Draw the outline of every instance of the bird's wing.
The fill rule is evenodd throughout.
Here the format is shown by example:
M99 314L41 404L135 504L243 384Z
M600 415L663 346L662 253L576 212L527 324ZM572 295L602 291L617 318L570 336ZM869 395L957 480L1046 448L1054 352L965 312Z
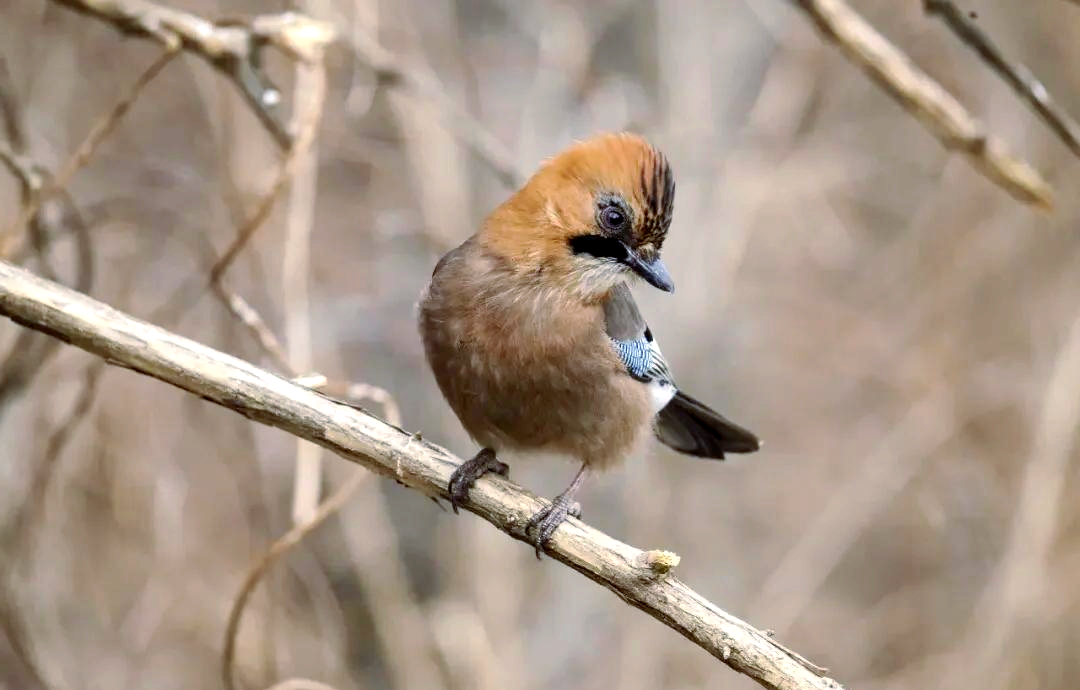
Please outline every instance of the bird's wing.
M630 376L648 385L657 415L655 426L656 435L662 443L680 452L701 457L723 459L725 453L744 453L757 451L760 443L754 434L728 420L708 407L676 389L666 362L658 346L635 303L627 285L623 284L614 289L605 305L606 331Z
M672 385L672 378L667 364L651 332L637 307L627 284L620 284L613 289L604 305L606 331L616 352L626 367L628 373L634 378L645 383L655 383L667 386Z

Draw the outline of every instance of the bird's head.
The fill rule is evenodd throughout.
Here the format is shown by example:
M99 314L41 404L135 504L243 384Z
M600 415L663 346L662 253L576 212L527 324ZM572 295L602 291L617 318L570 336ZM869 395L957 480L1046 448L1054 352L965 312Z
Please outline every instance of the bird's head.
M623 133L603 135L575 144L545 163L522 188L490 216L481 234L483 242L512 262L516 270L560 282L561 286L587 299L606 294L611 288L635 275L661 290L673 291L674 284L660 257L661 247L671 222L675 182L667 159L640 136Z

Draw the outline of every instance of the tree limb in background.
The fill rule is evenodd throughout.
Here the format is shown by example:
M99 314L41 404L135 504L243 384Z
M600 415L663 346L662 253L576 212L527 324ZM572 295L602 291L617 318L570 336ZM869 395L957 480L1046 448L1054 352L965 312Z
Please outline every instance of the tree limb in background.
M110 23L123 32L155 39L171 50L181 49L199 56L234 81L260 120L282 148L290 146L294 133L287 130L277 111L282 95L264 73L261 63L261 49L269 44L286 53L293 60L308 62L318 59L326 45L334 38L333 29L327 24L296 13L257 16L244 22L215 23L199 16L144 0L52 0L59 4Z
M963 153L975 168L1020 201L1049 211L1053 205L1053 189L1029 163L1012 155L1003 142L985 131L984 126L967 111L946 89L915 65L910 58L892 44L842 0L791 0L808 14L822 34L838 46L848 59L868 74L887 92L936 136L945 148Z
M357 468L349 479L317 508L309 520L299 524L277 539L250 569L235 600L228 619L222 657L222 673L225 686L230 690L238 684L235 671L237 638L243 613L252 593L269 570L282 556L352 499L357 499L368 512L363 524L378 530L380 545L379 568L360 568L360 581L369 583L361 589L378 589L378 605L371 608L377 631L399 626L423 618L420 608L411 598L386 592L386 583L391 582L402 588L404 568L396 549L387 545L396 542L393 525L388 522L379 489L365 481L371 476L364 468ZM368 400L381 405L384 417L395 426L401 423L400 411L393 397L384 389L365 383L328 381L324 375L312 374L298 377L283 348L260 314L241 297L227 288L222 280L212 286L234 317L246 327L278 371L302 386L325 391L329 395L353 404ZM414 632L401 640L389 635L382 639L388 659L388 670L396 685L403 687L433 687L431 668L414 650L421 636ZM382 587L372 583L382 581Z
M278 340L256 325L261 319L252 320L250 311L230 296L234 294L222 283L229 268L269 217L277 201L293 178L297 167L311 147L318 131L327 90L327 76L320 50L311 49L298 66L297 88L304 91L297 94L298 109L294 112L291 128L295 133L269 188L258 200L251 211L236 230L235 236L221 255L214 259L207 276L196 275L179 287L154 314L169 314L175 319L200 297L207 285L245 325L255 331L262 346L271 345L268 352L280 366L287 358Z
M986 33L950 0L924 0L924 9L927 14L939 16L953 32L979 55L1030 106L1070 149L1075 154L1080 156L1080 124L1054 100L1045 86L1025 65L1008 61Z
M277 200L295 173L296 169L313 143L317 133L326 93L326 76L325 69L320 60L317 64L307 65L304 70L305 76L303 82L310 92L303 95L304 110L293 115L297 134L289 147L271 187L262 197L252 212L237 231L236 236L210 270L209 281L212 285L219 281L236 258L269 216Z
M0 257L9 259L18 256L26 239L23 229L35 216L45 202L65 189L74 175L89 162L102 142L111 134L145 88L177 54L176 49L166 49L147 69L142 72L128 91L110 110L99 118L74 153L55 176L46 180L27 197L13 226L6 231L0 242Z
M158 379L233 410L253 420L285 430L429 496L445 496L447 481L460 460L441 448L367 414L238 359L133 318L92 299L9 264L0 262L0 312L18 323L46 333L102 357L109 362ZM614 592L627 603L661 621L737 671L774 690L838 690L842 687L820 669L775 643L770 636L713 605L670 574L674 559L631 547L573 518L557 530L548 551L552 557ZM517 540L528 541L524 526L545 502L501 476L482 479L471 492L466 507Z
M226 690L234 690L237 686L234 672L236 647L243 611L254 590L266 573L285 553L298 544L349 501L363 483L371 479L373 475L359 468L333 493L322 502L307 521L293 526L288 532L277 538L248 572L233 603L227 623L222 658L222 679ZM352 394L347 398L354 402L367 398L382 405L385 416L392 425L401 424L400 411L392 396L383 389L365 384L352 384L347 388Z
M528 179L528 174L518 166L512 154L497 137L451 99L445 92L434 75L410 66L403 60L379 44L377 40L364 29L355 27L352 37L352 45L357 54L374 72L379 82L384 85L404 88L433 105L447 126L464 146L491 169L502 183L509 188L516 189Z
M318 170L318 152L314 135L311 142L298 154L289 192L282 262L282 304L287 351L293 368L307 373L314 368L311 317L310 283L312 235L315 217ZM312 520L318 507L321 490L323 449L302 440L297 440L292 513L294 524L300 525ZM298 63L294 91L294 112L307 112L313 123L319 122L325 91L326 76L322 66Z
M277 538L248 572L232 605L227 622L222 658L222 680L226 690L234 690L238 687L234 670L237 640L243 612L256 587L273 565L286 553L301 542L305 537L338 511L353 495L362 483L371 479L371 474L358 470L319 505L308 521L294 525L288 532Z
M17 152L5 141L0 141L0 161L9 171L13 175L19 179L24 198L29 198L43 187L45 177L41 167Z
M28 232L0 239L0 245L5 244L4 239L17 241L7 248L13 249L13 260L22 261L25 250L32 250L44 274L51 279L58 279L49 259L50 244L66 232L74 237L76 251L75 272L71 285L80 292L89 293L94 280L94 261L90 230L79 209L61 185L56 184L45 167L26 157L27 137L22 110L19 106L5 65L0 60L0 113L7 142L0 141L0 161L19 179L23 218L30 223ZM27 333L20 333L0 364L0 413L25 390L57 350L55 341ZM92 154L92 148L82 156L76 155L72 160L84 160ZM65 170L73 174L77 167L70 161ZM85 141L78 151L87 151Z

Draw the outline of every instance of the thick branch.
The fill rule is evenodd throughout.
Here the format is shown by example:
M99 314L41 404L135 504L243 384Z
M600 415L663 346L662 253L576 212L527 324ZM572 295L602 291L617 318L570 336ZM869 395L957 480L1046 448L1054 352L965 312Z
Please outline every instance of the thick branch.
M155 39L171 50L182 49L204 59L235 82L259 118L284 149L290 145L294 133L288 131L277 111L282 95L265 74L261 65L261 48L268 44L283 51L293 59L304 62L318 61L325 47L334 37L332 26L296 13L257 16L246 22L216 23L196 15L143 0L53 0L59 4L110 23L123 32Z
M445 450L378 419L252 365L126 315L93 299L0 261L0 312L18 323L49 334L124 367L152 376L265 424L271 425L320 445L345 458L431 496L445 496L445 487L459 460ZM765 687L780 690L835 690L841 687L820 669L773 641L769 636L715 606L668 573L675 559L658 552L644 552L614 539L572 518L556 532L550 548L551 556L611 590L623 600L681 633L735 670L749 676ZM482 479L471 492L467 508L516 539L525 540L524 526L542 504L540 499L504 478L494 477Z
M823 35L836 44L850 61L867 73L888 93L937 137L945 148L963 153L975 168L1019 200L1046 209L1053 206L1053 192L1049 185L1031 165L1011 154L1004 142L986 132L982 123L972 116L954 96L912 62L910 58L892 44L842 0L791 0L809 15Z

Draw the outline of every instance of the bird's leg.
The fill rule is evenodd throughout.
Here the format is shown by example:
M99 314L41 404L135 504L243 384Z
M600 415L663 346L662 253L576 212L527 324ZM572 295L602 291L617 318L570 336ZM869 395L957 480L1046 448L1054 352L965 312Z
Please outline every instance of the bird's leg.
M567 516L580 517L581 512L580 505L574 500L574 496L584 481L587 466L583 464L567 489L554 498L551 504L537 512L531 519L524 530L526 535L535 530L536 534L534 543L537 559L541 559L541 552L555 531L565 520Z
M508 465L498 460L493 449L486 447L478 452L474 457L460 465L452 474L448 486L449 501L456 515L458 511L458 506L467 501L469 491L478 479L488 472L494 472L504 477L508 476L509 469Z

